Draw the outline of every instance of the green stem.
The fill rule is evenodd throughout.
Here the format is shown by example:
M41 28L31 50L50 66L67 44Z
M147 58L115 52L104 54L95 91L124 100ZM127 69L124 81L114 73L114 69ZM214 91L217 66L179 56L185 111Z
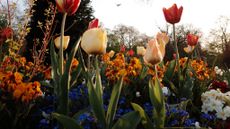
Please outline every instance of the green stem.
M60 43L59 56L59 60L60 70L59 68L60 72L60 75L63 75L64 69L63 68L64 66L63 57L64 59L63 54L63 49L64 35L65 21L66 21L67 13L64 13L61 26L61 40L60 38L61 42L60 41L61 45Z
M178 69L178 83L180 88L180 79L181 81L180 77L181 73L179 61L180 57L179 58L179 53L177 44L176 35L175 28L175 24L173 24L173 34L174 46L176 54L176 62Z

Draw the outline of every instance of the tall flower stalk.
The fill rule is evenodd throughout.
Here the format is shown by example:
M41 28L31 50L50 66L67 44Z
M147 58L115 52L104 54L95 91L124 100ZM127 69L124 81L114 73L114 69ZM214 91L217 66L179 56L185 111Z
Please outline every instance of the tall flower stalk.
M61 31L60 46L61 46L59 50L59 66L60 64L59 68L60 66L60 71L59 71L62 76L64 69L63 68L64 64L63 57L64 59L63 53L63 49L64 35L65 23L67 15L67 13L64 13L63 15L61 27Z
M180 79L181 73L179 61L180 58L178 49L176 37L175 26L176 23L180 22L181 16L183 11L183 7L181 6L179 9L176 4L173 4L170 8L166 9L167 8L163 8L163 12L165 17L165 20L169 23L173 25L173 33L174 47L176 55L176 62L178 69L178 79L179 83L178 83L180 87L180 83L181 77Z

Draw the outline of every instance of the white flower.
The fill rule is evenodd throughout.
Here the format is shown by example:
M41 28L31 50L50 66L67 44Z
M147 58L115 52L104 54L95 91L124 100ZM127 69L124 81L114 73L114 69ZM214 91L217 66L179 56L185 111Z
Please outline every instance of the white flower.
M199 122L195 122L195 127L197 128L201 128L199 124Z
M217 118L224 120L228 119L227 118L226 113L225 114L224 110L221 110L217 112L216 113Z
M226 106L223 110L226 115L226 117L230 117L230 107L228 106Z
M136 93L136 97L140 97L140 95L141 97L140 92L137 91Z
M168 87L163 87L162 89L163 93L165 96L169 96L170 95L170 91L169 91Z

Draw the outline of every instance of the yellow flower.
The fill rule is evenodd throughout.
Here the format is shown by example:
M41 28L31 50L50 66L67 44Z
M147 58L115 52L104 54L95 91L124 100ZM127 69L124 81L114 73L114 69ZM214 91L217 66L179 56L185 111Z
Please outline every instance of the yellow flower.
M63 50L66 50L68 46L70 40L70 36L64 36L63 43ZM61 36L58 37L54 39L56 40L54 40L56 48L60 49L60 43L61 45L60 39L61 41Z
M82 37L81 46L84 51L88 54L102 54L106 53L107 41L107 34L105 30L101 28L92 28L94 29L90 29L85 32L84 33Z
M153 65L160 63L163 59L165 54L165 46L168 42L169 41L169 37L164 33L158 33L156 37L156 39L151 39L148 43L145 55L144 56L144 61L147 63L149 63Z

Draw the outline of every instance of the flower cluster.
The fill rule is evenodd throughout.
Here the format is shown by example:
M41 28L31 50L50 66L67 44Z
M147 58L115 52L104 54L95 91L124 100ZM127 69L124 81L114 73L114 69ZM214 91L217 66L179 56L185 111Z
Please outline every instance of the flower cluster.
M23 57L19 57L15 59L9 58L11 57L6 57L2 63L0 69L0 90L2 90L5 94L3 95L11 94L15 100L20 100L23 102L28 102L42 95L41 89L40 88L40 84L38 81L30 82L28 81L29 75L31 71L31 67L33 67L33 63L31 62L26 62L26 59Z
M130 77L134 77L138 76L142 68L142 67L141 63L139 59L135 57L131 57L129 61L126 62L126 60L123 54L121 53L117 53L115 59L111 60L108 59L108 55L107 58L104 57L106 65L107 65L105 73L106 77L112 82L114 82L118 80L121 76L124 76L124 81L128 83L130 81Z
M186 57L182 58L180 58L179 62L180 66L182 69L186 67L187 67L187 63L189 63L191 67L194 71L194 73L196 77L197 78L201 81L205 80L206 79L210 79L210 78L215 76L215 74L212 69L209 68L207 64L208 63L206 63L202 60L198 59L190 60L190 62L186 62L188 61L188 58ZM190 75L193 76L193 74L191 71ZM168 64L167 62L166 67Z
M202 81L206 79L210 79L212 77L216 75L214 74L212 69L208 68L207 62L206 64L203 60L199 60L199 59L197 60L192 60L191 62L191 66L195 72L197 78Z
M222 92L218 90L213 90L213 89L211 90L206 92L202 94L201 99L203 103L202 105L202 109L201 111L205 113L215 113L216 117L220 119L225 120L230 117L230 102L229 104L230 96L230 92L222 93Z

